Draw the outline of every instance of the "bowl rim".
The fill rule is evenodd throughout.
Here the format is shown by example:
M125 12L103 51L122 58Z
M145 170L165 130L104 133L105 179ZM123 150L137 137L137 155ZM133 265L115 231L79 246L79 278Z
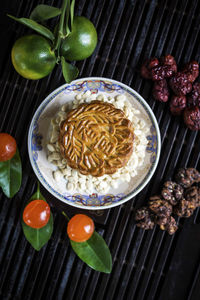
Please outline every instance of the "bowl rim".
M43 185L46 190L56 198L68 205L81 209L92 210L96 210L109 209L120 205L126 202L137 195L150 181L155 171L159 161L161 149L161 139L159 126L155 116L150 106L140 94L136 91L127 85L119 81L113 79L102 77L86 77L80 78L75 80L70 83L66 83L54 90L49 94L44 99L40 104L36 110L33 116L29 127L28 136L28 150L29 158L33 170L40 183ZM84 81L99 80L110 81L115 84L119 84L123 88L130 91L134 94L139 98L141 102L149 113L151 117L156 130L157 144L157 154L155 160L151 169L145 180L143 182L135 192L131 192L120 200L111 204L103 206L91 206L81 205L71 202L67 202L67 200L61 199L54 191L50 190L48 186L39 175L37 170L34 165L32 156L31 147L31 140L33 129L34 122L37 115L41 108L49 99L51 97L60 90L69 85L76 84L79 80Z

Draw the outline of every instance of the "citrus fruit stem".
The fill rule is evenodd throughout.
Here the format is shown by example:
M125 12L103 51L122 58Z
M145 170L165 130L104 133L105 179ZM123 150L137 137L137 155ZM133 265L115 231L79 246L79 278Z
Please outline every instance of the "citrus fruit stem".
M64 211L62 211L62 213L69 222L70 219Z
M59 55L59 50L61 42L61 38L62 39L66 37L66 33L64 29L64 25L65 23L67 28L68 27L68 23L70 7L70 0L63 0L62 6L61 9L62 12L60 17L58 30L57 31L55 42L53 49L53 51L57 50L58 52L58 57ZM69 33L68 31L67 34Z

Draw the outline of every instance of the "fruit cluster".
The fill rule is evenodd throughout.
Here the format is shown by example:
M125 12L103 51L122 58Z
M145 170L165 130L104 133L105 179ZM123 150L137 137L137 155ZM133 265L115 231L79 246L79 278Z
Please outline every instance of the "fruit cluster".
M154 83L152 94L155 99L161 102L167 102L170 98L170 110L173 115L179 115L183 114L184 121L187 127L192 130L200 130L200 83L195 81L199 74L199 66L198 62L194 61L189 62L183 67L181 71L177 71L177 65L174 57L170 55L167 55L159 59L155 58L151 58L143 63L141 70L141 76L146 79L151 79Z
M69 62L82 60L93 54L97 44L97 34L96 29L90 20L82 16L74 16L74 10L75 0L63 0L62 9L44 4L40 4L35 7L31 13L29 18L18 18L8 14L8 17L26 26L40 34L34 34L23 36L16 41L12 48L11 55L13 65L16 71L22 76L27 79L33 80L37 80L49 75L54 68L56 64L61 63L63 76L66 82L69 83L77 77L79 72L78 68ZM59 16L57 25L51 30L46 25L46 21Z
M136 226L145 229L152 229L155 224L159 225L161 230L166 230L170 234L174 234L178 228L176 221L172 215L172 214L177 215L180 217L190 217L193 213L196 208L200 206L200 188L198 185L200 182L200 173L196 169L192 168L180 168L175 177L175 181L169 181L165 182L162 188L160 195L151 196L149 200L148 205L141 208L137 209L135 214Z

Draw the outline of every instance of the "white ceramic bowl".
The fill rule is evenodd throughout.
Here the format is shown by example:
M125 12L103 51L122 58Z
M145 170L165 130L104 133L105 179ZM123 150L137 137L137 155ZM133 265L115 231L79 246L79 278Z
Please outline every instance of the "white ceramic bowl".
M117 81L111 79L95 77L84 78L73 81L71 84L65 84L54 91L41 103L34 115L29 129L28 142L28 148L30 160L35 173L42 185L53 195L65 203L79 208L88 209L102 209L111 208L127 201L135 196L144 188L151 178L154 173L158 163L161 145L159 128L155 117L151 109L144 99L135 91L126 85ZM81 194L76 191L70 192L66 190L66 182L61 180L58 184L52 176L52 172L56 167L47 160L47 152L48 134L50 122L62 105L70 101L72 102L76 94L89 90L93 93L102 94L113 97L118 94L125 94L127 99L136 109L140 110L142 118L146 123L150 130L147 137L148 141L145 154L144 165L138 170L138 174L128 183L121 183L116 189L110 188L109 193L105 195L101 195L97 193L90 194Z

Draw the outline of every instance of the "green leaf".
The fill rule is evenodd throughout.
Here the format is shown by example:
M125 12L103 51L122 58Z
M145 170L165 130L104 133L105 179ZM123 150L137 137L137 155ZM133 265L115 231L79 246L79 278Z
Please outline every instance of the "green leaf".
M34 194L33 194L29 200L30 203L32 200L44 200L46 203L46 200L43 195L42 195L40 191L39 183L38 181L37 190Z
M92 234L91 238L84 242L79 243L74 241L70 240L72 248L81 260L82 260L89 266L95 270L98 271L106 273L110 273L112 269L112 259L109 248L108 247L103 238L95 231L94 230L93 236Z
M77 67L71 64L66 62L63 56L62 55L61 60L62 70L64 78L67 84L68 83L69 83L77 77L79 73L79 71Z
M22 226L25 237L35 250L39 251L48 241L51 237L53 230L53 218L51 213L50 217L49 222L43 227L39 229L32 228L24 223L23 219L22 222Z
M21 161L18 149L17 150L15 154L12 159L6 161L0 162L0 186L1 186L4 193L8 198L12 198L19 190L21 185L22 177L22 170Z
M53 230L53 217L51 212L49 222L43 227L39 229L36 229L29 226L25 223L24 222L22 217L22 228L25 236L28 241L32 246L35 250L39 251L48 241L51 237ZM40 192L39 187L39 183L38 186L36 193L33 194L29 202L30 202L37 199L46 201L42 194Z
M30 18L31 19L35 21L41 22L52 18L57 16L61 14L61 9L52 6L46 5L40 4L42 5L37 5L31 13Z
M52 32L47 28L44 26L39 24L35 21L27 18L17 18L8 14L7 16L8 16L16 21L17 21L22 24L32 29L49 39L53 41L55 37L54 36Z

